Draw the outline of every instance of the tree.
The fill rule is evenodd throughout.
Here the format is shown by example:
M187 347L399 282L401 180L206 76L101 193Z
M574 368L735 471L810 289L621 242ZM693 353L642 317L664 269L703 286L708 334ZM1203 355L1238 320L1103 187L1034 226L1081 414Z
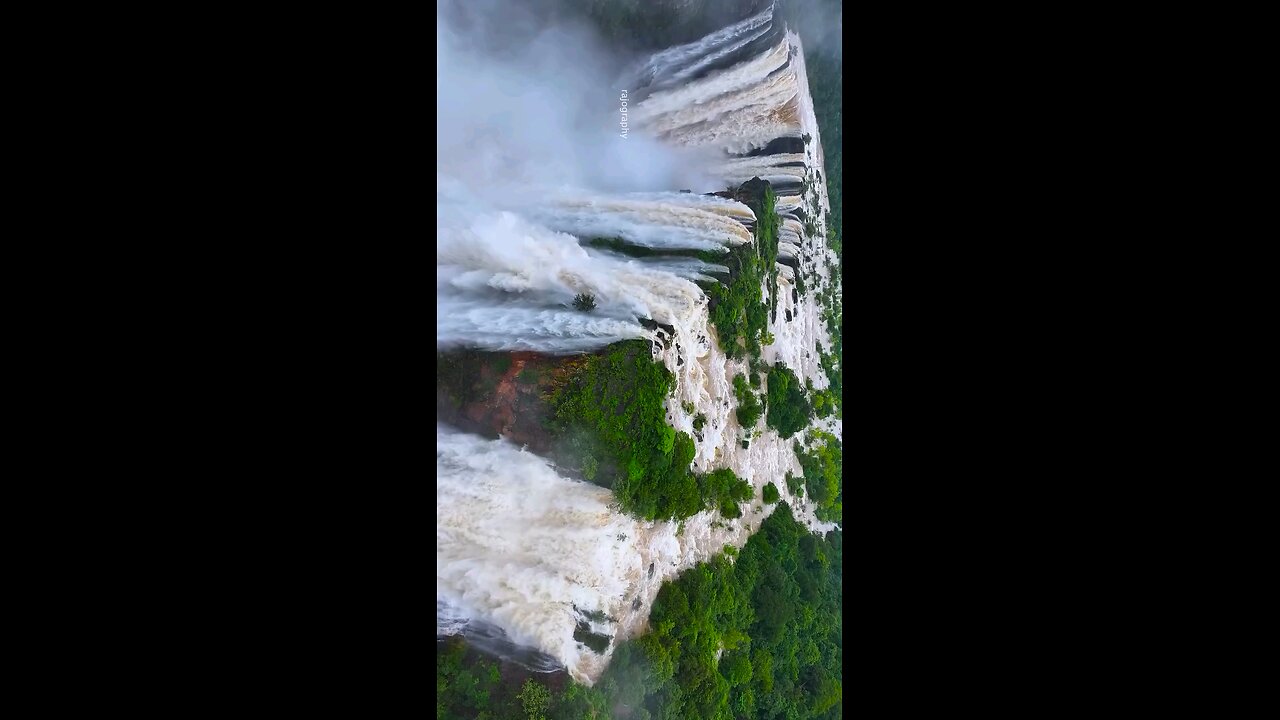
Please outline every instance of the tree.
M770 504L776 503L779 498L779 491L777 487L773 482L768 482L763 489L763 499L765 503Z
M596 307L596 303L593 295L580 293L576 295L572 305L577 309L584 312L592 312Z
M546 714L550 704L550 692L548 688L535 682L531 679L527 679L524 684L521 693L517 696L521 701L528 720L547 720Z
M812 409L804 394L802 385L793 372L784 365L778 364L769 371L768 379L766 424L770 427L776 429L783 438L788 438L805 427L812 416Z
M752 675L752 667L746 653L734 653L731 657L727 658L722 669L722 673L731 686L736 686L741 685L749 681Z

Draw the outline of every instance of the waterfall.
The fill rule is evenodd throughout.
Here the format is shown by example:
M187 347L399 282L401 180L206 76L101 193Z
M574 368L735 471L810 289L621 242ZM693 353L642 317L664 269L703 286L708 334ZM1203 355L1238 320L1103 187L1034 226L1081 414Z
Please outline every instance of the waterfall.
M788 442L771 431L737 426L732 378L747 371L746 362L725 357L708 317L708 297L695 283L729 272L726 264L672 255L697 249L722 255L753 240L754 212L741 202L708 194L757 176L786 188L775 204L779 211L797 210L810 197L793 194L822 157L797 38L776 28L773 7L693 42L640 59L630 73L630 137L617 136L617 115L598 112L617 98L580 97L611 86L592 69L606 64L560 34L539 37L534 54L512 49L501 60L477 55L458 29L437 31L438 111L436 224L437 346L582 354L627 338L649 337L656 357L677 379L667 404L668 422L693 436L694 416L703 415L692 468L701 472L728 466L756 488L801 470ZM639 522L617 511L609 490L563 477L550 462L502 440L489 440L437 425L437 635L461 634L477 647L543 672L564 668L577 681L593 683L603 671L617 642L642 632L661 582L732 545L739 548L772 507L744 507L742 519L726 524L711 510L688 519L679 537L674 522ZM785 290L768 329L779 341L765 349L765 362L784 361L820 389L828 382L809 351L826 337L812 295L796 300ZM814 246L795 217L787 217L779 232L779 255L798 258L800 245L823 258L825 227L819 218ZM600 654L573 638L582 624L615 640ZM596 239L622 239L639 258L589 244ZM782 149L805 151L737 158L780 138ZM581 312L572 306L579 293L595 297L595 311ZM673 334L646 330L642 318L673 327ZM782 264L779 281L792 283L795 271ZM800 143L801 134L813 135L812 148Z
M624 85L639 89L643 87L663 87L694 77L699 71L736 52L769 30L773 15L773 6L769 5L764 11L693 42L667 49L653 55L628 74Z
M665 324L687 315L702 302L703 292L692 282L664 269L585 250L574 236L548 229L510 212L483 213L462 224L450 224L448 215L440 215L437 225L437 346L464 344L498 350L527 349L553 353L584 351L629 337L640 337L646 334L636 318L649 318ZM578 293L594 295L598 309L592 313L576 312L569 305Z
M631 611L631 603L645 581L650 555L677 552L673 536L658 538L653 548L641 544L647 536L638 522L609 508L612 497L609 490L561 477L545 460L502 441L488 440L437 425L436 510L437 634L454 634L480 624L502 628L508 649L515 646L531 647L555 660L580 681L591 682L605 664L605 658L573 639L574 629L587 613L600 613L616 619ZM485 635L494 640L492 629Z

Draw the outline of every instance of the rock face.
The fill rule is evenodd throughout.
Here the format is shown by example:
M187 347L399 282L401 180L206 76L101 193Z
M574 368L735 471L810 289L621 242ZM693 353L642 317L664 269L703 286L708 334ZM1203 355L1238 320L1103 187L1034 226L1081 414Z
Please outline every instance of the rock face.
M749 206L759 215L764 199L765 191L770 188L770 184L758 177L754 177L744 183L733 193L732 198Z
M660 323L648 318L637 318L640 324L647 329L654 331L663 330L669 338L675 336L675 329L673 325Z
M803 153L805 149L805 144L802 138L798 137L781 137L770 141L765 147L754 150L746 154L746 157L750 157L789 153Z
M577 356L549 356L531 352L515 352L509 354L510 362L505 367L495 362L496 354L468 357L469 371L464 384L442 385L437 375L437 419L456 428L491 438L503 437L540 455L556 459L556 442L542 423L550 417L550 408L542 397L557 374L571 369L581 358ZM571 475L571 467L561 471Z

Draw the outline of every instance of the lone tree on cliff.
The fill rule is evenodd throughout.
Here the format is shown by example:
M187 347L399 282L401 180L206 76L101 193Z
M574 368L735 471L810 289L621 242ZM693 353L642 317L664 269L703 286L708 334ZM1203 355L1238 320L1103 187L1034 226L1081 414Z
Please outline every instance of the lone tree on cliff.
M584 312L590 312L594 310L596 306L594 295L581 293L577 294L573 302L573 306L577 309Z

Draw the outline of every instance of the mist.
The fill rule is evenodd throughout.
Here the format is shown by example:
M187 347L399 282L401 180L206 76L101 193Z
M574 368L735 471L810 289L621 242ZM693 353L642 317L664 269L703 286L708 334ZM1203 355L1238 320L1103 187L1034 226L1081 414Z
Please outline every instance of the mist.
M551 3L479 2L438 4L437 51L437 345L574 354L644 334L638 316L670 323L672 315L690 313L700 293L689 277L697 277L686 263L677 274L615 255L585 252L578 237L619 236L649 244L711 249L749 238L738 222L707 210L600 213L595 205L629 193L721 190L724 182L710 172L722 155L713 149L670 147L623 121L623 106L630 112L629 92L612 80L627 59L603 46L590 29L552 12ZM598 310L586 316L570 306L578 293L594 296ZM724 213L716 198L704 203Z
M614 81L623 59L606 50L588 28L563 19L547 20L522 4L489 1L459 10L455 3L443 3L438 10L437 49L437 170L466 184L471 191L497 205L535 199L543 189L578 189L605 192L652 191L682 188L701 191L721 189L713 179L699 170L707 153L664 146L640 132L621 133L623 87ZM553 22L535 27L524 23Z
M785 0L788 19L801 36L805 45L806 52L831 59L838 62L842 60L842 0Z

